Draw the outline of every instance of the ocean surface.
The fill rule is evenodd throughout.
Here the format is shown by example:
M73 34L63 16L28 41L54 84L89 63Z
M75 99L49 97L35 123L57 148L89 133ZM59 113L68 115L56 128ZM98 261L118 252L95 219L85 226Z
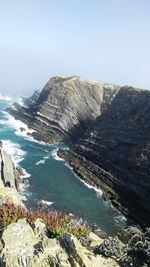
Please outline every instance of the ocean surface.
M62 143L53 145L49 145L42 142L38 142L26 134L31 131L27 126L20 121L16 120L5 111L5 108L10 105L15 101L21 102L21 98L11 99L13 98L0 95L0 138L3 142L4 149L11 155L16 165L22 167L24 172L20 179L19 187L22 199L27 207L31 209L36 209L39 201L48 205L50 210L59 210L63 213L69 213L74 215L78 218L81 218L89 224L93 228L99 228L110 235L114 235L120 228L122 226L126 225L126 221L125 217L107 202L104 201L101 196L102 192L82 182L77 175L74 174L71 168L67 165L65 161L60 159L57 155L58 148L66 146ZM21 132L20 127L26 128L26 131Z

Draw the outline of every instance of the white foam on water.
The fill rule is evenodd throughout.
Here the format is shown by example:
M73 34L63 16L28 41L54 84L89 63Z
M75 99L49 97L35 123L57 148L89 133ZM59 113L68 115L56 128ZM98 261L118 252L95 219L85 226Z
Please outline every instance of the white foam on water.
M67 166L73 173L76 178L87 187L90 189L95 191L98 198L101 198L103 193L101 189L96 187L97 186L93 186L89 184L82 179L75 173L73 169L69 164L65 162L65 166Z
M3 111L4 116L5 114L5 119L0 121L0 124L8 126L16 130L15 133L17 136L21 136L25 138L27 140L31 142L32 142L42 145L51 146L51 144L48 144L43 141L39 141L35 139L30 135L34 132L36 131L32 129L29 129L27 125L21 121L19 120L17 120L11 115L7 112L5 111Z
M44 164L45 162L45 160L43 159L41 160L37 162L36 161L36 165Z
M65 160L61 158L57 155L57 151L60 149L56 148L51 152L52 157L56 160L59 161L63 161Z
M5 101L12 101L12 98L9 96L0 94L0 100Z
M43 204L49 206L53 205L53 202L48 201L44 200L40 200L39 202L38 200L38 204Z
M23 201L27 201L29 195L30 196L32 193L28 191L29 184L29 180L28 178L32 175L30 174L23 168L22 169L23 173L20 177L19 182L19 186L21 198Z
M5 117L5 119L0 121L0 124L2 124L12 127L10 128L14 128L16 130L15 134L18 135L26 137L28 137L28 134L31 134L35 131L33 130L28 128L28 126L26 124L19 120L17 120L11 115L7 112L5 111L3 111L3 113Z
M25 155L26 155L26 152L23 150L22 150L20 145L16 143L14 143L9 140L1 140L3 144L3 148L11 157L15 164L15 165L19 165L17 164L19 163L23 160Z
M43 141L40 141L36 139L32 136L30 135L34 132L36 132L35 130L31 129L23 122L19 120L17 120L11 115L7 112L6 111L2 111L5 117L3 121L2 119L0 122L1 125L5 125L10 127L16 130L15 133L17 136L21 136L25 138L27 140L31 142L46 146L54 146L51 144L49 144Z
M120 226L121 223L124 224L126 223L127 219L123 214L121 214L115 217L114 218L115 223L119 224Z
M18 95L16 99L13 100L19 104L19 105L24 106L23 99L22 97Z
M23 173L20 177L21 179L25 179L30 177L32 175L30 174L23 168L21 168Z
M2 140L3 148L11 157L15 165L16 166L20 165L19 164L24 158L26 154L27 153L23 150L22 150L20 145L16 143L14 143L9 140ZM26 178L29 178L31 176L23 167L22 169L23 173L20 177L18 187L19 185L21 199L24 201L27 201L27 197L32 194L30 193L32 192L28 192L27 188L29 187L29 180Z
M36 165L45 164L46 160L51 156L49 155L47 155L42 158L44 159L42 159L37 162L36 161Z

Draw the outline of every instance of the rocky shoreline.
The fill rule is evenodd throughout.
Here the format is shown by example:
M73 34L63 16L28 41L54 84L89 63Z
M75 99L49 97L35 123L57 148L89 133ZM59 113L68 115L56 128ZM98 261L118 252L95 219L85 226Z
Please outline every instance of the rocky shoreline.
M73 168L76 173L83 179L90 184L94 185L102 189L104 197L109 200L124 214L132 218L143 227L150 227L150 199L149 195L150 185L149 180L150 174L149 170L150 162L150 141L149 137L150 125L149 117L150 111L150 92L129 87L125 87L120 89L120 90L106 111L100 116L94 122L88 129L84 135L68 150L59 150L58 155L67 161Z
M104 266L119 266L117 264L124 267L133 266L137 267L142 266L150 266L150 236L148 227L150 227L150 185L149 181L150 173L150 109L150 91L126 86L121 88L116 86L92 81L85 80L79 77L54 77L48 81L40 94L28 101L28 106L22 106L15 104L6 110L16 118L26 123L29 127L33 129L32 136L37 139L50 143L61 141L71 144L70 150L58 150L58 156L66 160L69 164L80 177L88 183L99 188L103 191L103 197L110 200L114 206L118 208L123 214L132 218L141 226L144 231L131 227L124 229L114 238L107 238L94 248L88 248L88 252L92 250L92 259L92 263L85 263L81 261L79 254L71 250L71 262L70 259L70 248L66 251L69 256L67 265L59 265L62 266ZM99 255L116 260L110 264L95 261ZM126 242L121 236L128 236ZM55 263L59 263L58 257ZM65 244L69 241L64 240ZM77 258L73 256L78 254ZM63 244L59 241L60 246Z
M93 251L93 247L100 244L103 240L93 233L91 232L89 236L81 235L80 240L71 234L66 232L57 238L50 238L48 234L48 230L42 219L38 218L31 224L26 218L18 219L18 221L16 216L22 216L21 213L28 213L19 195L17 188L17 181L21 173L19 168L15 168L14 164L10 157L3 149L1 143L0 158L1 175L0 178L0 266L5 267L13 267L11 266L20 267L37 266L41 267L56 266L60 267L85 266L89 267L104 266L119 266L112 258L105 258L100 255L96 256ZM81 227L76 220L72 219L69 223L68 227L72 227L76 228ZM3 228L2 226L7 219L7 225ZM40 215L45 216L44 213L37 212ZM9 215L10 217L7 218L7 210Z
M49 236L48 229L46 225L42 219L40 219L40 214L43 214L42 216L50 216L43 213L37 212L36 215L37 219L31 223L27 218L16 219L17 217L13 218L12 216L20 216L21 212L27 213L31 220L34 220L27 210L26 212L24 206L19 197L16 186L16 180L21 170L16 169L9 155L1 148L1 161L0 194L0 225L2 225L2 219L7 220L8 222L5 228L0 227L0 267L30 267L46 267L50 266L67 267L104 267L125 267L132 266L136 267L143 266L149 266L150 262L150 229L148 229L144 232L135 227L127 227L123 229L114 237L108 237L103 239L91 232L88 234L81 233L78 238L74 235L66 231L58 236L54 237ZM77 227L82 227L78 221L72 218L67 227L73 227L74 231ZM7 217L6 207L8 210L9 214L15 214L8 218ZM4 189L5 194L2 193ZM10 195L10 190L12 191Z
M17 119L25 123L34 130L31 135L38 140L48 143L52 143L62 141L69 143L75 142L86 130L93 121L102 113L103 113L110 104L117 93L120 87L111 84L107 84L96 81L92 81L75 76L69 77L64 77L59 76L55 77L52 77L46 84L40 93L36 91L31 98L25 100L23 106L15 102L12 106L7 108L6 110Z

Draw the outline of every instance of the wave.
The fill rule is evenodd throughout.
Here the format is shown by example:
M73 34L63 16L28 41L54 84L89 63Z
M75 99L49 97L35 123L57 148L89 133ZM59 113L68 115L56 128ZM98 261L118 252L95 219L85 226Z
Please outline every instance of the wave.
M39 202L38 200L38 205L43 205L50 206L54 203L49 201L44 200L40 200Z
M44 159L42 159L37 162L36 161L36 165L45 164L46 161L49 157L49 155L47 155L42 158Z
M0 100L5 101L12 101L12 98L9 96L0 94Z
M5 111L3 111L4 119L0 121L1 126L2 125L5 125L10 127L16 130L15 133L17 136L21 136L25 138L27 140L32 142L37 143L44 145L47 144L42 141L39 141L35 139L31 136L30 135L34 132L36 131L32 129L29 129L27 125L21 121L19 120L17 120L11 115L7 112Z
M69 164L65 162L65 166L69 168L77 179L87 187L90 189L95 191L98 198L101 198L103 193L101 189L96 187L96 186L91 185L86 182L82 179L75 173L73 169Z
M42 145L47 146L52 146L52 144L49 144L43 141L40 141L36 139L32 136L30 135L34 132L36 132L35 130L31 129L23 122L19 120L17 120L11 115L7 112L6 111L2 111L3 115L4 115L4 119L2 120L0 120L0 124L8 126L16 130L15 133L17 136L21 136L28 141Z
M30 174L23 168L22 169L23 174L20 176L19 183L19 187L21 198L23 201L27 201L28 195L29 197L32 193L27 190L27 189L29 186L29 180L28 178L32 175Z
M21 179L25 179L30 177L32 175L30 174L23 168L21 168L23 173L20 177Z
M9 140L2 140L3 148L11 157L15 165L15 166L19 166L20 163L24 158L26 154L27 153L23 150L22 150L20 145L16 143L14 143ZM31 191L30 193L27 189L29 186L29 181L28 179L31 175L25 169L21 167L23 173L20 175L20 179L18 180L18 184L20 192L21 199L24 201L27 201L28 196L31 195Z
M57 155L57 151L60 149L56 148L51 152L51 155L55 160L59 161L63 161L65 160L61 158Z
M4 111L2 112L4 116L4 120L1 120L0 123L1 124L7 125L17 130L16 131L15 133L18 135L22 135L25 136L29 133L33 133L35 131L33 130L28 128L28 126L26 124L19 120L16 120L12 115L11 116L8 112Z
M43 160L41 160L37 162L36 161L36 165L44 164L45 162L44 158Z
M26 154L27 153L23 150L22 150L20 145L16 143L14 143L9 140L1 140L3 144L3 148L11 157L15 164L15 165L19 165L17 164L20 163L24 158Z

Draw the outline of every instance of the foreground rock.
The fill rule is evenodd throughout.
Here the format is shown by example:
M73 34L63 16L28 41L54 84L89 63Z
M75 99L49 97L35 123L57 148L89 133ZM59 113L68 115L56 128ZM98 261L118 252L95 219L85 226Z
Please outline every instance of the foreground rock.
M97 81L92 81L80 78L81 77L52 77L44 87L42 91L35 102L35 97L33 102L28 100L27 107L21 106L18 103L6 110L11 114L17 119L21 120L27 124L31 128L35 131L31 134L37 139L42 140L46 142L52 143L58 141L74 141L78 139L85 131L89 126L109 105L118 91L119 87L112 85L101 83Z
M1 242L0 261L0 266L4 267L13 267L11 266L20 267L46 267L50 266L65 267L100 267L104 266L109 267L116 267L119 265L112 259L107 259L100 255L94 255L94 253L81 245L77 238L68 233L65 234L59 238L49 239L46 233L46 228L42 221L38 219L32 227L27 223L26 219L20 219L17 223L13 223L8 226L6 230L2 234ZM98 242L101 242L100 238Z
M133 266L135 267L150 266L150 228L148 228L145 232L145 233L142 232L138 229L134 227L128 227L128 228L121 230L117 237L110 238L110 237L106 239L99 245L95 247L94 252L101 255L115 259L119 264L120 266L125 267Z
M63 158L66 159L78 174L89 183L102 189L106 198L111 200L113 204L125 214L130 216L136 220L143 226L144 225L150 226L150 141L150 91L136 89L128 87L125 87L120 89L120 90L106 111L97 118L94 123L73 147L69 150L59 150L58 155Z

